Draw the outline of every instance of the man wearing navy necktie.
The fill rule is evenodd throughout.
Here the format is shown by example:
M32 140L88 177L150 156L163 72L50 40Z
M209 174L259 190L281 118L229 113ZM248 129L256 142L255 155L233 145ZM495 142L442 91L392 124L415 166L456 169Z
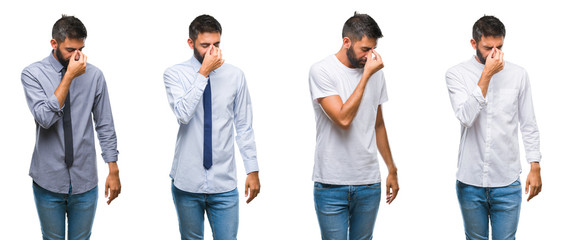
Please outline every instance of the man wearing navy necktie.
M244 187L248 204L256 197L260 190L260 186L252 121L252 111L250 97L243 72L232 65L224 63L219 46L222 30L221 26L216 19L208 15L201 15L194 19L189 27L189 38L187 42L194 52L193 57L189 60L168 68L164 74L164 79L168 100L180 126L178 132L174 159L170 176L172 180L172 193L178 216L181 239L203 239L204 223L204 214L207 214L214 239L236 239L238 228L238 196L234 149L234 129L236 129L236 139L243 161L247 175Z
M108 204L118 196L121 190L119 171L116 163L118 154L116 136L105 78L99 69L87 62L87 56L82 52L87 34L85 26L78 18L63 15L53 26L51 44L53 49L47 57L26 67L22 72L21 78L27 102L35 121L36 129L36 138L29 175L33 178L33 191L42 231L43 239L65 239L65 219L68 218L68 240L81 240L90 238L98 197L98 180L96 156L92 118L94 121L104 160L108 165L109 171L105 186L105 196L109 194Z

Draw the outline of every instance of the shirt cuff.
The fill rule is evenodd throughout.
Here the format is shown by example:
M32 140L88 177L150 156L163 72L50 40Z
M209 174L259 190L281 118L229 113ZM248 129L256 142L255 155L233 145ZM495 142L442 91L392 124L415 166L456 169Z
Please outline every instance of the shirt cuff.
M541 159L542 157L540 152L531 152L526 154L526 158L528 162L528 163L537 162L541 162Z
M485 97L483 95L480 87L477 86L473 91L472 96L476 99L479 104L481 110L487 106L487 101Z
M59 116L61 116L63 115L64 103L62 107L59 104L59 102L57 98L53 93L52 95L48 97L47 101L45 102L48 109L54 112Z
M115 150L112 154L102 153L102 157L105 163L113 162L117 162L118 158L119 151Z
M244 161L245 168L246 172L247 175L252 172L256 172L260 170L259 169L258 164L256 160L252 161Z

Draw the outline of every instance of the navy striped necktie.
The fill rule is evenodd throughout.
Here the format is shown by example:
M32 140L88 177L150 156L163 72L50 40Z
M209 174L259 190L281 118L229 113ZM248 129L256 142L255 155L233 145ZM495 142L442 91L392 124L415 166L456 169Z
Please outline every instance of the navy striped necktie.
M210 82L210 78L209 78L203 94L204 121L204 129L203 164L205 169L209 169L213 165L212 158L212 107L211 109L212 103L212 99Z

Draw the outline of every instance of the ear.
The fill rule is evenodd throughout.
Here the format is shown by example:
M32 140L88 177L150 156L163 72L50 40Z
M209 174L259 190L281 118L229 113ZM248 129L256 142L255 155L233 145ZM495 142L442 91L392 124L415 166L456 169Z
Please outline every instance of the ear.
M470 41L473 48L475 51L477 48L477 42L473 39L470 40Z
M344 37L343 40L343 47L347 49L351 47L352 43L351 39L347 37Z
M194 50L194 46L195 42L190 38L188 38L187 42L192 50L193 48Z
M58 45L56 40L55 39L51 39L50 41L51 47L52 45L53 50L56 50Z

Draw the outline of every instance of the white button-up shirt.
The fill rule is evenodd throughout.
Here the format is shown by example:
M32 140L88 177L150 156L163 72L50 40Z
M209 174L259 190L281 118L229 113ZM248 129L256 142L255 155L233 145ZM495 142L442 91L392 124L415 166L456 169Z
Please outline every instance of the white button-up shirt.
M478 85L484 66L473 57L468 61L461 63L449 69L446 74L446 81L452 106L456 116L461 124L461 137L459 149L457 180L470 185L482 187L497 187L506 186L518 179L521 169L518 139L518 126L519 123L528 162L539 162L541 158L539 147L539 133L535 118L528 75L526 71L521 67L505 61L504 69L492 76L485 99Z

